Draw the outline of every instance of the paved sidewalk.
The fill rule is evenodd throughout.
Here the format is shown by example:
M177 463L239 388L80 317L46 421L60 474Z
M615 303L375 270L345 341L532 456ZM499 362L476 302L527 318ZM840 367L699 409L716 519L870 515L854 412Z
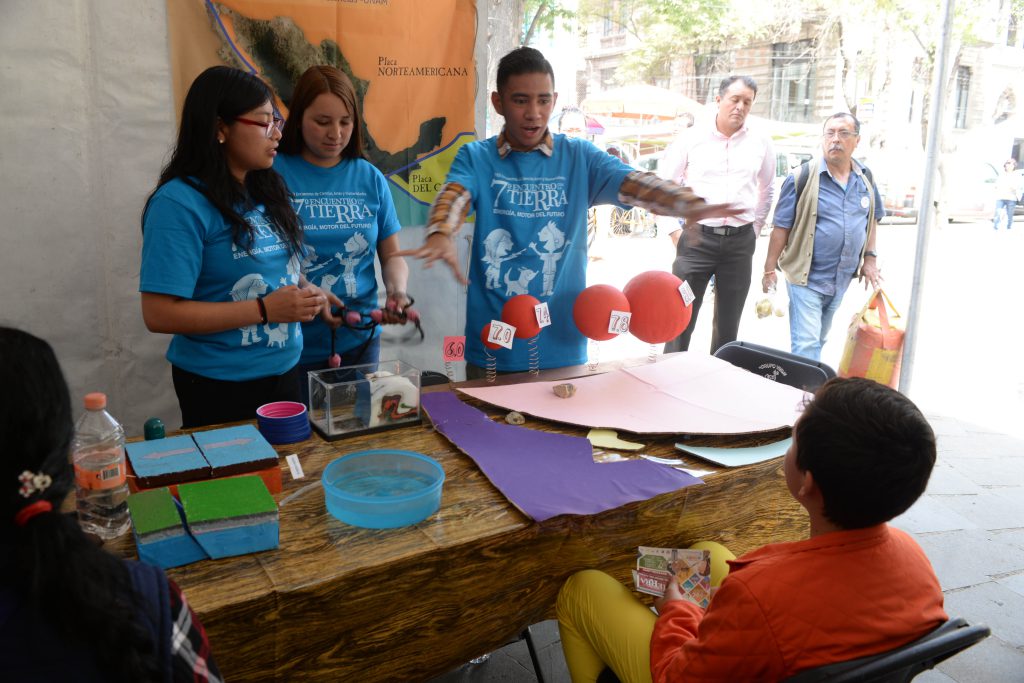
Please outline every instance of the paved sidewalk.
M923 682L998 683L1024 680L1024 439L949 418L929 416L938 437L939 458L925 495L893 524L911 533L924 548L936 571L944 591L947 614L965 617L971 623L986 623L992 630L992 637L915 679Z

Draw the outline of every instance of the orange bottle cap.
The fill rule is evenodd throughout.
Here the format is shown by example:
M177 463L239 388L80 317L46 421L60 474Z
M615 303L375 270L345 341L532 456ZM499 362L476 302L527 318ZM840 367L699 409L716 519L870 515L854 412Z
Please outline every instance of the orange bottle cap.
M86 394L84 398L84 405L87 410L97 410L105 408L107 404L107 398L104 392L93 392L92 393Z

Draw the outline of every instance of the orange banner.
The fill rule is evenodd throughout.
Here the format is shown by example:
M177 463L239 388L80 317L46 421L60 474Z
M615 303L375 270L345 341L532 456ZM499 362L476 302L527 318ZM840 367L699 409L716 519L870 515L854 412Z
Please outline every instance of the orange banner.
M277 105L285 116L294 83L307 68L316 64L332 64L348 73L356 87L366 127L364 141L367 157L388 179L402 225L420 225L460 146L474 139L475 72L473 59L476 25L475 0L223 0L167 0L174 89L178 110L193 79L210 65L225 64L260 75L278 95Z

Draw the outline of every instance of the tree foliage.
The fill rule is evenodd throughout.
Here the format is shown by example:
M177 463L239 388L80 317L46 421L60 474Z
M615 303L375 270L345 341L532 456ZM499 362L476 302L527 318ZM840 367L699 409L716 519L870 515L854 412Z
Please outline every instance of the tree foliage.
M689 58L699 87L702 67L709 73L730 68L728 53L738 47L764 43L785 43L811 37L824 74L834 59L838 59L842 99L849 110L856 112L861 97L886 100L893 75L908 68L908 51L918 89L923 93L921 131L922 142L928 125L928 101L931 96L937 52L942 31L942 3L935 0L847 0L840 4L817 0L579 0L580 24L612 23L635 37L640 47L625 56L615 77L619 83L652 82L666 78L679 61ZM955 80L965 46L997 42L1005 38L1007 12L1024 25L1024 0L1000 0L1001 12L993 12L992 2L955 2L947 68L942 77L947 98L955 91Z
M550 33L554 31L556 23L560 22L564 25L568 24L574 19L575 15L556 0L524 0L523 5L523 24L520 36L520 45L530 45L540 33Z
M637 38L641 46L626 58L620 69L619 78L622 82L635 81L651 82L655 76L663 74L669 65L682 58L720 53L726 46L745 45L799 26L801 13L799 4L788 0L581 0L579 9L581 21L609 21Z

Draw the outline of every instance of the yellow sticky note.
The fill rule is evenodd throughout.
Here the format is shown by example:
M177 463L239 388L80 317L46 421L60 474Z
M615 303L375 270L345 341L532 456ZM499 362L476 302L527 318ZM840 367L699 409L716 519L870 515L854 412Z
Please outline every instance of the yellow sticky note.
M618 438L617 434L614 430L604 429L591 429L587 437L594 447L624 450L639 450L643 448L645 444L625 441Z

